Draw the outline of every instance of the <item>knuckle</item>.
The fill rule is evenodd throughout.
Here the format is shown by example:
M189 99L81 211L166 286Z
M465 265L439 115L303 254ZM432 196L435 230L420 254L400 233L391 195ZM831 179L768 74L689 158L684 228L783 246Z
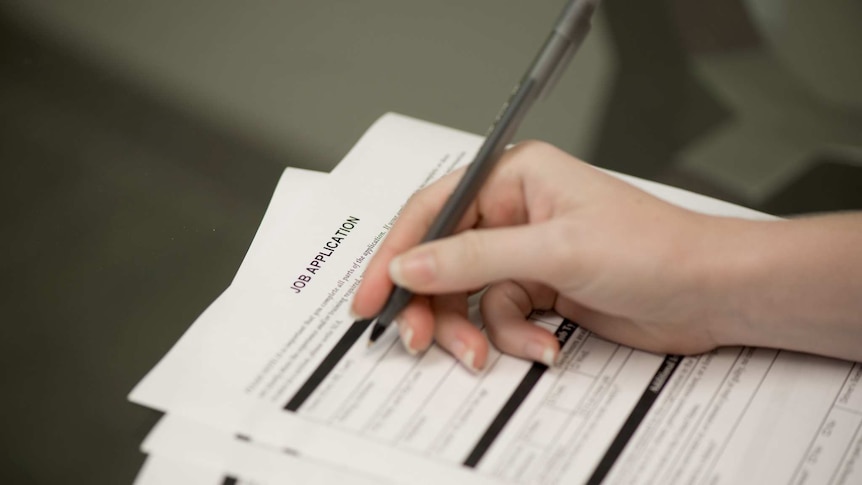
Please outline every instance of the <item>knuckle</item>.
M492 227L522 222L525 218L523 207L515 198L511 197L498 200L495 203L485 210L486 215L483 219L485 225Z
M556 286L562 285L566 281L578 273L578 268L574 267L576 260L574 253L577 246L571 243L579 238L574 227L568 224L551 224L547 234L548 244L543 245L545 253L540 261L549 264L544 264L542 270Z
M512 148L518 152L526 152L531 154L548 152L552 150L557 150L549 143L544 141L533 139L528 139L520 142Z
M531 163L537 159L541 158L545 158L560 151L549 143L538 140L531 139L522 141L512 147L506 151L506 158L512 163L527 162Z

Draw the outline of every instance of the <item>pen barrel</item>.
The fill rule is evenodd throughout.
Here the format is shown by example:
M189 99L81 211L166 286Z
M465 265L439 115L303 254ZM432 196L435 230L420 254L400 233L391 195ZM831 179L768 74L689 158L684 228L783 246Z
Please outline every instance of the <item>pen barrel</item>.
M525 79L517 88L504 106L485 140L459 182L432 223L422 242L427 242L448 236L454 231L464 214L505 149L529 107L536 98L535 82L531 79Z
M592 15L598 6L600 0L572 0L566 6L562 12L554 29L554 31L568 38L573 42L579 39L582 40L590 28Z
M546 41L523 78L505 104L490 130L481 148L421 242L427 242L450 235L460 221L467 208L472 203L482 184L503 152L529 108L537 98L546 94L565 69L567 62L573 55L590 29L592 15L599 0L571 0L565 7Z
M396 286L390 295L383 309L376 319L384 325L385 325L393 321L402 310L406 307L413 295L413 293L406 289L399 286Z
M546 93L565 68L567 62L577 49L589 30L591 16L599 0L571 0L564 9L553 30L522 79L501 109L481 147L427 231L421 242L425 243L451 235L476 197L482 185L495 166L528 110L535 100ZM378 318L371 337L372 342L383 330L406 306L412 297L412 292L395 286Z
M568 64L582 43L591 28L592 15L598 3L598 0L571 0L565 7L558 20L532 64L525 77L537 80L538 98L544 98L551 90L565 71Z

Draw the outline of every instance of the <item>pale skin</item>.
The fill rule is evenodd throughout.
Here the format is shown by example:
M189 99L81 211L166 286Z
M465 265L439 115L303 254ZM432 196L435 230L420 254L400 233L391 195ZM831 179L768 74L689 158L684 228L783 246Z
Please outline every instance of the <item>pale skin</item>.
M422 352L435 341L476 372L486 365L490 341L502 352L552 365L560 352L554 335L526 320L532 309L551 309L609 340L654 352L693 354L732 344L779 348L862 361L862 213L833 214L778 221L754 221L699 214L671 205L584 163L543 142L524 142L506 152L451 237L416 246L463 172L452 173L413 196L366 269L351 308L357 317L370 317L380 311L394 282L418 294L396 320L401 338L409 352ZM481 310L488 338L466 319L467 296L482 289Z

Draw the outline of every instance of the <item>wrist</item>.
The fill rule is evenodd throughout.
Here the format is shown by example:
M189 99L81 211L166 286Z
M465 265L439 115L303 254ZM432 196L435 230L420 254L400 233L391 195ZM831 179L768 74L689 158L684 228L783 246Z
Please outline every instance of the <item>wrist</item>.
M857 360L861 357L862 327L858 322L862 307L862 281L859 277L862 261L858 248L862 246L862 234L859 217L838 215L791 220L757 221L715 218L706 225L707 229L702 232L699 258L705 262L695 270L702 283L701 300L706 313L707 325L717 345L744 345L786 349Z
M756 308L751 305L752 295L757 293L756 288L763 276L769 273L769 258L765 257L762 241L765 222L724 217L699 215L692 251L689 257L688 271L689 285L693 292L692 305L696 309L691 318L705 329L716 346L747 345L762 345L768 332L763 327L763 320L758 318Z

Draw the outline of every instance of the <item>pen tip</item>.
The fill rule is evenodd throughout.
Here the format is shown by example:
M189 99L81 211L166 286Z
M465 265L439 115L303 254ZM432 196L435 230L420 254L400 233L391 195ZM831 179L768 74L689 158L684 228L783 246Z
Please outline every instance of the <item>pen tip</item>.
M370 347L384 332L387 326L381 325L378 321L372 329L370 334L368 343Z

